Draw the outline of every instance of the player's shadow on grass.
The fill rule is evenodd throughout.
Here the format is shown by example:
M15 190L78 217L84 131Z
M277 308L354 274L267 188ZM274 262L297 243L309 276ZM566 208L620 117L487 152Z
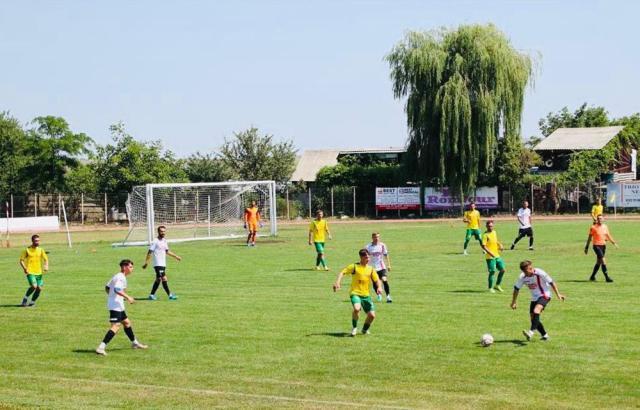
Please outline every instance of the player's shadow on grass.
M2 304L1 303L0 308L19 308L24 307L20 304Z
M450 293L487 293L487 290L471 289L459 289L461 290L457 290L447 291Z
M288 272L306 272L315 271L311 268L295 268L293 269L284 269L281 271Z
M518 347L522 347L527 345L527 342L519 339L503 339L501 340L494 340L493 344L503 344L507 343L512 344ZM484 348L480 342L475 342L474 344L478 347L482 347Z
M586 283L593 282L587 279L582 279L584 280L559 280L558 282L576 283Z
M317 336L325 336L341 338L344 337L350 337L350 333L346 332L322 332L320 333L315 333L307 334L306 337Z
M72 351L73 353L84 354L91 354L96 355L96 353L95 349L73 349ZM131 349L121 348L110 348L109 351L110 352L122 350L129 350Z

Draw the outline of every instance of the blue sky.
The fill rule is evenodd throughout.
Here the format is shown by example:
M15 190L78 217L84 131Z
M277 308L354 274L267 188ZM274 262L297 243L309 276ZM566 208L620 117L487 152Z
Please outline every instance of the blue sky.
M494 23L509 36L515 48L542 56L534 87L527 94L522 133L526 136L539 134L537 123L539 118L566 105L573 109L583 102L605 106L614 117L640 111L640 1L322 1L155 1L6 1L0 10L0 52L3 59L0 80L0 110L8 110L24 123L39 115L65 116L75 132L86 132L101 144L109 141L108 125L122 120L131 134L142 140L159 139L179 156L214 150L232 133L253 126L281 138L292 139L299 149L402 146L407 141L403 103L393 99L388 67L383 58L408 30L423 30L469 23Z

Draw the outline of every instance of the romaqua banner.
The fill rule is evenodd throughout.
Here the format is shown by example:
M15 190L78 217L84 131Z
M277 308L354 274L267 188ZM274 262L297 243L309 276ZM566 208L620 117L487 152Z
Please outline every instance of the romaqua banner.
M445 210L459 208L461 207L460 197L451 195L448 188L439 188L425 187L424 201L426 210ZM465 206L474 200L478 209L494 209L498 208L498 191L497 187L480 187L475 190L475 195L470 195L464 199Z

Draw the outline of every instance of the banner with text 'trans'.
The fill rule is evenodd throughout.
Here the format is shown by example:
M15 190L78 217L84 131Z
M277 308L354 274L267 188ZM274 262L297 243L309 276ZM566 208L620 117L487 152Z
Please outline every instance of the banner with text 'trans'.
M425 187L425 210L444 210L460 208L461 204L459 196L452 196L447 188L439 188ZM475 195L470 195L464 199L465 206L469 204L471 200L475 201L478 209L495 209L499 207L498 198L498 191L497 187L480 187L475 190Z
M389 210L419 210L420 206L420 191L418 187L378 187L376 190L376 210L380 211Z

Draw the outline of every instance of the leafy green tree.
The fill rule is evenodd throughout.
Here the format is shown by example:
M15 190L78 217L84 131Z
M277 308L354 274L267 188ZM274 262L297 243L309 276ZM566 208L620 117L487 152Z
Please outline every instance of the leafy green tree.
M110 126L113 143L97 147L92 166L96 176L98 190L106 192L112 192L131 191L132 186L154 183L188 182L187 176L171 151L164 151L160 141L144 142L138 141L126 132L123 122Z
M98 179L91 162L87 163L81 163L75 168L67 172L65 176L65 184L69 193L90 193L99 192L98 185Z
M232 180L237 178L237 175L233 169L229 168L223 160L214 154L202 154L199 152L196 153L188 157L183 163L184 170L188 178L192 182L216 182Z
M405 108L409 133L407 161L411 173L417 181L435 181L449 186L454 192L469 193L474 187L479 175L491 173L501 132L504 139L519 140L525 90L532 76L532 57L515 50L505 35L492 25L464 25L454 30L445 29L435 32L411 32L385 56L390 65L395 99L406 98Z
M28 157L26 151L27 143L25 133L20 123L7 112L0 112L0 163L2 171L0 173L0 193L5 195L22 191L25 184L25 173L28 162Z
M26 171L30 189L43 192L58 192L67 190L65 174L79 165L78 156L90 154L90 146L92 139L83 133L72 133L66 120L61 117L45 116L36 118L32 121L35 127L27 131L27 151L30 157L30 161L27 167Z
M539 126L542 133L545 137L549 136L554 131L559 128L571 128L594 127L600 127L610 125L608 114L604 107L590 107L584 102L577 110L571 113L566 106L557 112L549 112L545 118L539 120Z
M532 167L540 164L540 157L531 149L525 146L521 140L515 140L503 139L499 141L498 158L496 165L496 170L497 182L502 186L516 186L522 184Z
M233 169L242 180L273 180L285 184L290 178L295 169L296 155L297 150L295 149L292 141L286 141L275 143L272 135L259 135L257 128L253 127L247 130L234 134L233 139L225 141L221 148L221 158L228 168Z

